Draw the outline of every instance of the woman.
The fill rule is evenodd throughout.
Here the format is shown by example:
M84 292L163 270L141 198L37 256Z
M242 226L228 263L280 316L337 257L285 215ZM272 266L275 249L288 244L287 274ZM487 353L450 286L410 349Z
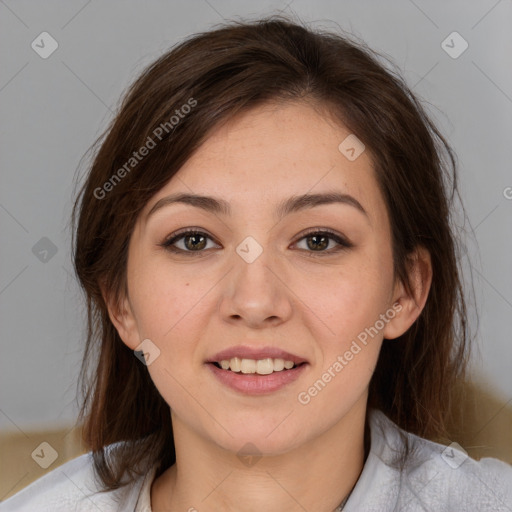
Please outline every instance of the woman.
M454 154L399 75L386 69L369 49L340 35L318 32L276 16L256 22L231 24L190 38L156 61L133 83L97 154L75 205L74 263L87 299L89 326L83 369L84 399L81 417L89 453L61 466L0 506L0 510L274 511L511 510L512 468L496 459L471 460L460 447L433 442L447 437L446 422L455 405L450 400L453 384L463 377L467 355L466 312L455 251L456 239L450 223L451 199L457 193Z

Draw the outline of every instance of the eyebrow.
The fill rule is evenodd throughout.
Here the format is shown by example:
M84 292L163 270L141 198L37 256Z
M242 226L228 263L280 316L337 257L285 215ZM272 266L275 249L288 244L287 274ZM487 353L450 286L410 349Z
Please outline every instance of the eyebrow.
M371 223L368 214L359 201L351 195L337 192L328 192L330 193L308 194L290 197L277 205L275 213L278 219L281 219L288 214L312 208L317 206L336 203L349 205L355 208L366 216L367 220ZM197 207L209 212L230 216L231 214L231 207L228 201L212 197L186 193L177 193L165 197L156 202L146 216L146 222L157 211L166 206L179 203L186 204Z

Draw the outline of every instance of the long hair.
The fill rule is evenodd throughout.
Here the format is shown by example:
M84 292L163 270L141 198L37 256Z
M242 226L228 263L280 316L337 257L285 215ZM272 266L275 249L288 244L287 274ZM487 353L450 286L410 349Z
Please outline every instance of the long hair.
M128 244L138 215L151 197L167 183L213 130L237 114L269 101L313 101L325 106L331 115L357 136L368 149L390 218L395 276L410 290L407 271L410 254L419 244L430 252L434 276L425 308L412 327L397 340L384 341L370 386L368 405L379 409L402 428L426 438L444 436L451 405L450 394L456 380L464 374L467 343L466 309L456 254L456 242L451 219L451 205L457 192L455 155L397 71L385 66L380 55L346 35L316 30L278 15L250 22L234 21L187 39L153 62L129 88L111 124L95 146L94 158L73 208L73 263L86 300L88 328L80 381L83 398L80 414L85 444L93 452L95 469L106 490L115 489L157 463L157 476L176 461L169 407L156 389L146 368L122 341L110 320L100 284L118 301L126 291L126 271ZM142 159L134 156L143 146L152 148Z

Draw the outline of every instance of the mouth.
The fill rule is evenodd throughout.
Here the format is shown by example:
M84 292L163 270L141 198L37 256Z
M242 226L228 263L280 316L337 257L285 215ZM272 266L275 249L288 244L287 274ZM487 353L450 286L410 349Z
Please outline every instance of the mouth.
M210 362L219 369L243 375L269 375L275 373L289 371L307 363L303 362L296 364L295 362L281 358L273 358L253 359L234 357L230 359L224 359L220 361Z
M244 346L240 346L220 352L206 361L206 365L220 383L238 392L251 395L267 394L278 390L299 378L309 365L308 361L300 357L273 347L269 347L257 349Z

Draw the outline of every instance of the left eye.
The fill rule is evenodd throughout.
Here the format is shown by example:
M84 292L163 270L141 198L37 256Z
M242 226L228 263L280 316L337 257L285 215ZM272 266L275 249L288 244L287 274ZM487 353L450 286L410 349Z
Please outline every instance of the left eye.
M298 242L305 241L306 246L305 250L310 250L310 252L323 253L330 253L345 249L352 247L352 244L345 239L333 232L322 230L324 231L313 231L300 238ZM335 242L336 245L328 250L326 250L329 246L331 242Z

